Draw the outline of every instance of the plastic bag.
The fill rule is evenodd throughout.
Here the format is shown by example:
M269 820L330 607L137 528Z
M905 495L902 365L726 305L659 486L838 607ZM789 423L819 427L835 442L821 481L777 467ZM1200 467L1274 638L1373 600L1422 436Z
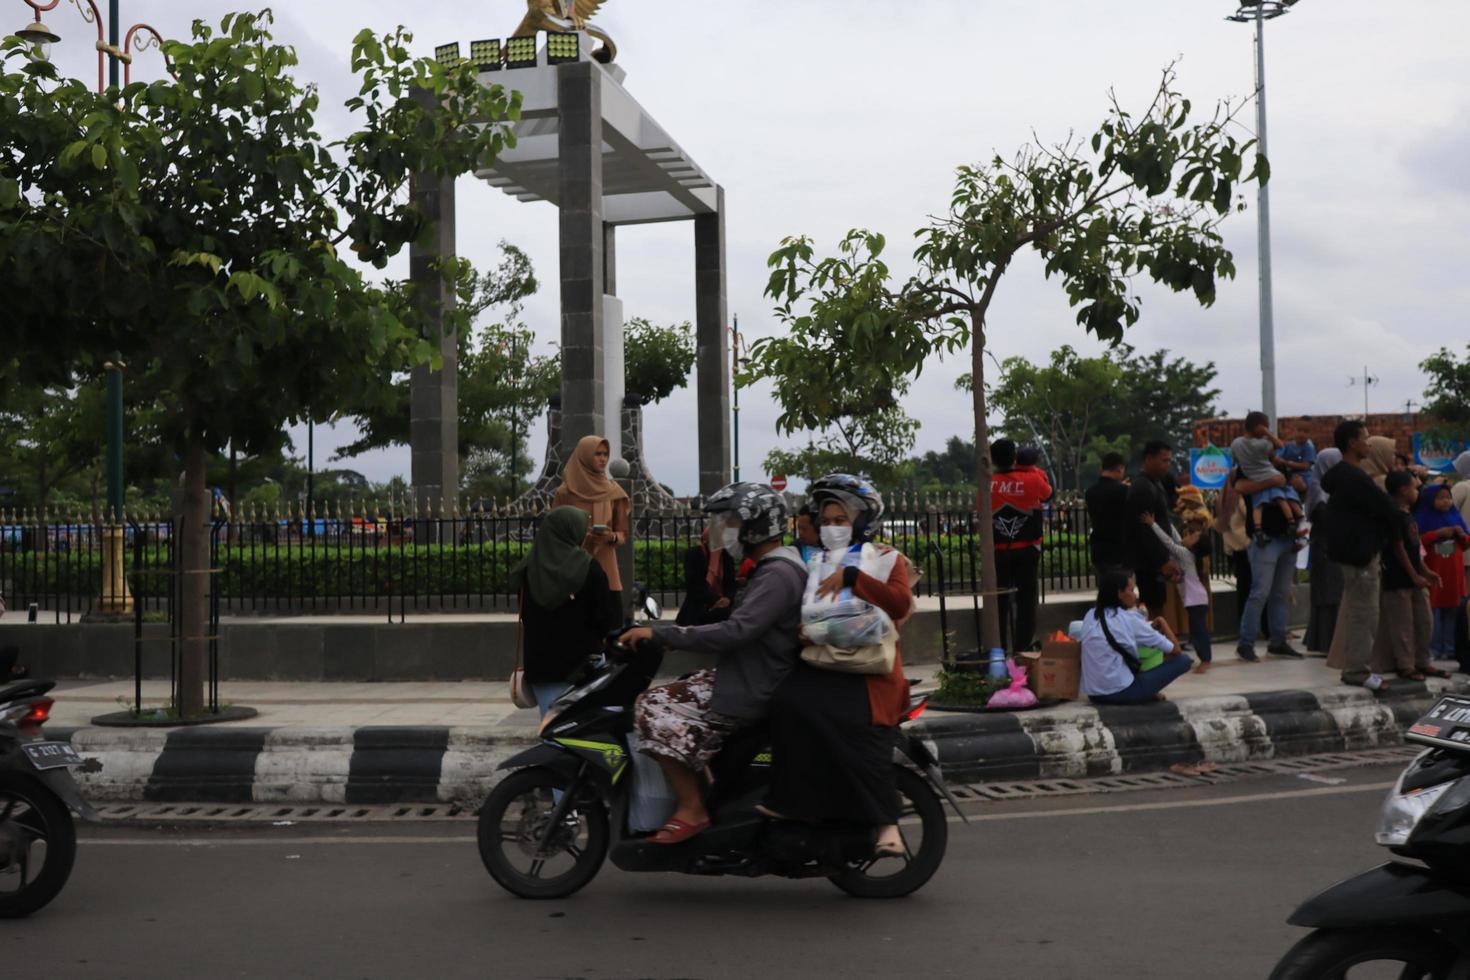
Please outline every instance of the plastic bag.
M987 703L987 708L1001 708L1016 709L1034 707L1038 702L1037 695L1026 686L1027 671L1025 667L1010 663L1008 668L1011 679L1010 686L996 692Z
M849 649L880 644L894 627L885 612L858 598L826 603L818 603L802 606L802 621L805 634L813 644L828 644L835 647Z
M676 809L676 797L662 768L656 760L638 751L640 740L634 730L628 734L628 745L633 771L633 790L629 797L628 820L629 829L634 832L651 832L662 828Z

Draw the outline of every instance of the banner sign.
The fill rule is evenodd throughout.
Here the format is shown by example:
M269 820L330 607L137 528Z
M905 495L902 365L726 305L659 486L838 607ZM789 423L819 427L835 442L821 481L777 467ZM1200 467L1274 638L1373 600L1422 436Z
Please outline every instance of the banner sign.
M1436 472L1447 473L1453 471L1453 462L1456 457L1470 447L1464 440L1434 438L1424 433L1414 433L1412 440L1414 462Z
M1223 489L1233 467L1233 462L1229 451L1211 445L1205 448L1191 448L1189 474L1191 483L1202 489Z

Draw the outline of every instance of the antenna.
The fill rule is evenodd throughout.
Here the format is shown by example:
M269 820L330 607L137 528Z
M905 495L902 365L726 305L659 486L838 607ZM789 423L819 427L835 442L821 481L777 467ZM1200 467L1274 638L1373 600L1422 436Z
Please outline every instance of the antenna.
M1370 376L1368 367L1364 366L1362 377L1354 377L1349 379L1349 388L1361 384L1364 392L1364 414L1365 420L1369 413L1369 388L1373 385L1379 384L1380 380L1377 376Z

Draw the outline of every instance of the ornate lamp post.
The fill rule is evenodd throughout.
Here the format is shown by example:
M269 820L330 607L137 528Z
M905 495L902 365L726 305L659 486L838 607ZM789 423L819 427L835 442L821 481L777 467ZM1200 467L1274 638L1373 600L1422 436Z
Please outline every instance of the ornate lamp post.
M121 519L125 502L123 471L123 413L122 372L125 366L115 351L104 365L106 372L106 428L107 524L103 540L103 582L99 610L108 614L126 614L132 612L132 601L123 568L124 537ZM97 92L105 93L108 87L118 87L120 69L123 85L130 83L133 52L161 46L164 39L155 28L145 23L134 24L123 34L120 27L119 0L109 0L109 15L105 24L96 0L71 0L85 21L96 26ZM61 37L42 21L42 14L54 10L62 0L23 0L34 11L34 20L15 32L18 37L40 46L44 58L50 45L60 42Z

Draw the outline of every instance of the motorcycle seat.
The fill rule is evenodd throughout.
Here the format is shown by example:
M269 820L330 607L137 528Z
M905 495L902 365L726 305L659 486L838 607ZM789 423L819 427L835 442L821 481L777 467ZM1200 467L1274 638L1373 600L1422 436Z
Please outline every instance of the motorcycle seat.
M42 679L24 679L0 686L0 704L12 702L44 694L56 685L54 681Z

